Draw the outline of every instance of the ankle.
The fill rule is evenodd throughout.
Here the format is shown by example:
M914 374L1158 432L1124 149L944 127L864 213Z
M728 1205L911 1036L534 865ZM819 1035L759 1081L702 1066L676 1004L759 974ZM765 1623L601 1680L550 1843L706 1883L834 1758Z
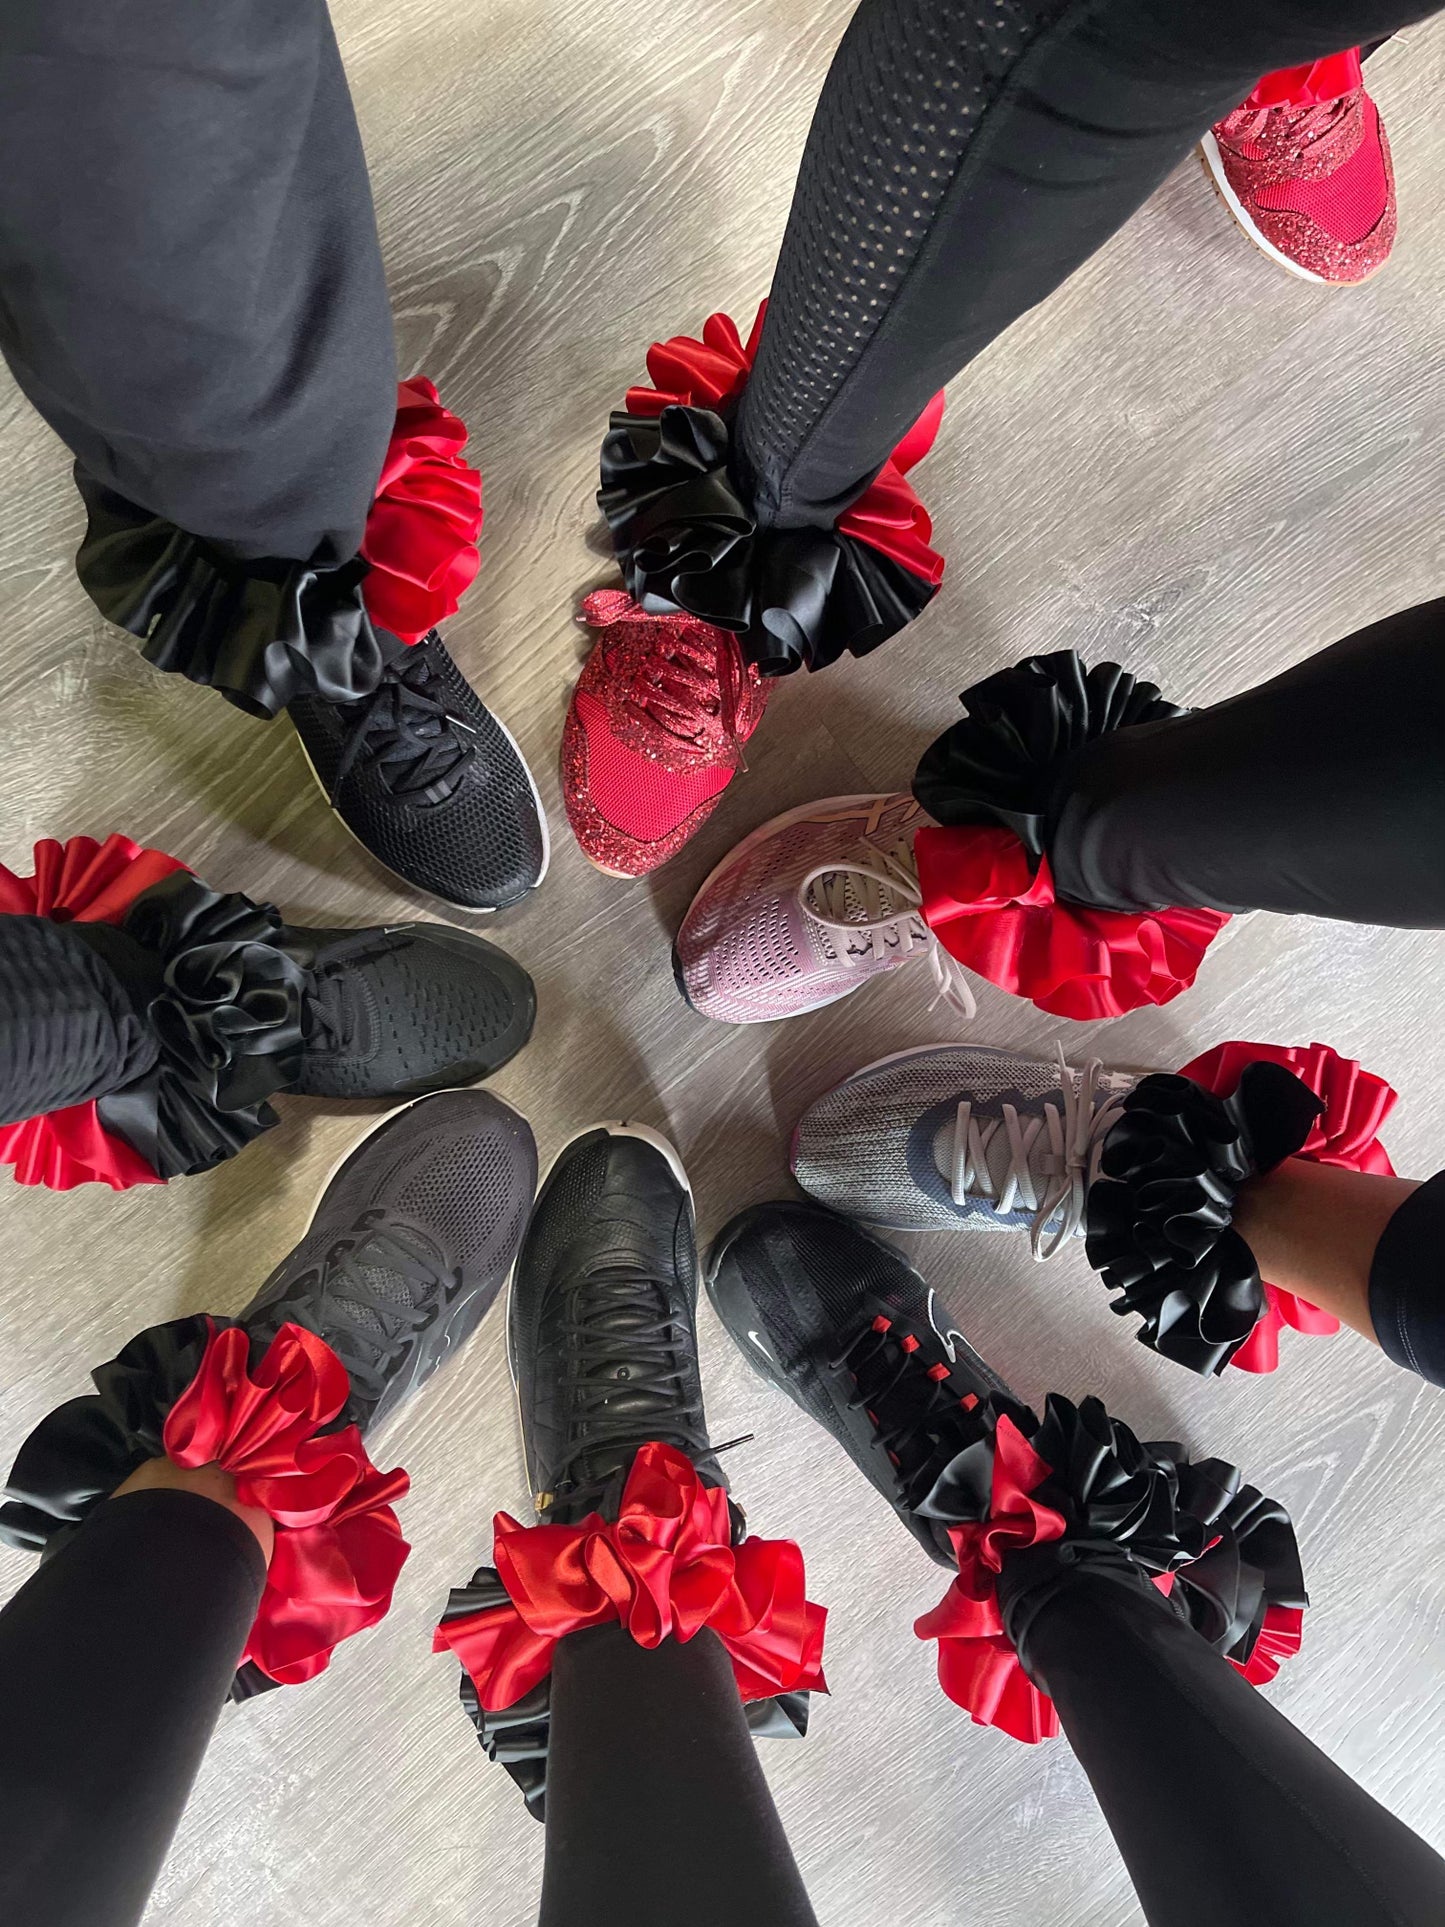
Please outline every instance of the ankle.
M215 1463L195 1468L181 1467L166 1457L157 1457L145 1462L114 1490L112 1498L143 1491L173 1490L189 1492L218 1504L234 1514L254 1535L268 1564L274 1548L274 1526L269 1516L260 1508L244 1505L237 1499L235 1478Z

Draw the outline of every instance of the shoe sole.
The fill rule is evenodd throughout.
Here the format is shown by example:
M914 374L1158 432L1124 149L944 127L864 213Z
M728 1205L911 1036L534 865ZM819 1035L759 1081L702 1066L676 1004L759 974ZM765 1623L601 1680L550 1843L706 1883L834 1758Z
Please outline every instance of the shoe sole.
M631 1137L648 1144L662 1155L687 1196L690 1208L696 1209L692 1187L678 1151L665 1136L650 1127L623 1120L610 1120L594 1124L572 1134L554 1155L539 1178L532 1206L533 1213L538 1208L562 1159L576 1143L600 1130L611 1136ZM536 1487L531 1468L526 1459L525 1430L523 1426L513 1328L515 1260L506 1284L506 1360L513 1393L518 1437L522 1444L524 1471L528 1484L529 1501L535 1496ZM525 1230L518 1256L527 1239Z
M526 776L536 809L542 838L542 862L537 878L525 891L498 904L481 906L460 901L407 877L387 864L360 838L333 803L329 791L321 779L299 730L291 723L292 733L308 769L330 812L347 834L377 867L412 891L433 897L438 901L478 916L490 916L521 903L541 886L548 873L551 859L551 842L548 818L531 768L507 725L495 712L489 712L513 749Z
M1362 286L1373 275L1354 281L1331 281L1296 262L1270 241L1255 223L1227 178L1217 138L1208 131L1200 140L1200 157L1212 185L1237 225L1257 248L1275 263L1294 276L1319 286L1337 288Z

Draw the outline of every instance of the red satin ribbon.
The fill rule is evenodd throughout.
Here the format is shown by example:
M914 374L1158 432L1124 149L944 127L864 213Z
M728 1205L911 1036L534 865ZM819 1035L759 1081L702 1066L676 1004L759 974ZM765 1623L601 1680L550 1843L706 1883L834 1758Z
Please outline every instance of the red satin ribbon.
M102 843L88 837L73 837L63 844L48 838L33 846L34 873L26 877L0 865L0 913L45 917L55 921L119 923L135 898L168 874L185 867L174 858L113 833ZM87 1102L0 1128L0 1164L12 1165L17 1183L66 1191L93 1180L117 1190L163 1181L130 1145L103 1130L94 1102Z
M997 1422L989 1513L985 1520L948 1529L960 1570L941 1603L914 1623L917 1638L938 1640L938 1677L945 1695L970 1714L975 1724L996 1727L1027 1744L1057 1735L1060 1725L1052 1701L1028 1679L1004 1630L997 1598L997 1580L1005 1555L1018 1548L1060 1539L1067 1525L1062 1515L1030 1497L1052 1471L1005 1414Z
M510 1603L442 1622L434 1634L433 1651L452 1650L474 1682L483 1708L493 1711L514 1705L550 1673L557 1641L571 1633L601 1624L622 1624L641 1647L653 1649L669 1636L685 1642L705 1627L716 1633L729 1654L743 1701L795 1690L826 1691L821 1662L826 1612L806 1599L802 1555L795 1543L750 1538L733 1547L726 1493L704 1486L687 1456L655 1441L642 1446L633 1461L615 1525L592 1513L578 1525L523 1526L503 1512L496 1515L494 1560Z
M631 387L626 398L627 413L655 418L670 404L717 410L738 396L752 371L768 304L762 303L746 344L729 316L716 312L705 322L701 341L684 336L653 344L645 358L653 387ZM838 520L838 529L889 557L916 576L937 586L945 570L944 558L931 548L932 523L905 475L931 448L944 410L944 395L939 393L900 442L872 485Z
M1253 1652L1247 1661L1229 1661L1248 1682L1256 1686L1266 1684L1275 1678L1282 1663L1298 1654L1302 1644L1303 1610L1270 1605L1266 1610Z
M920 829L914 840L925 920L949 954L990 981L1056 1015L1082 1020L1115 1017L1145 1005L1167 1003L1193 983L1208 945L1229 918L1214 910L1181 908L1129 913L1087 907L1057 900L1047 857L1034 869L1019 837L1001 826Z
M218 1464L235 1478L238 1500L265 1511L278 1528L263 1596L243 1657L282 1684L301 1682L324 1670L337 1643L378 1622L389 1609L396 1580L409 1552L392 1505L410 1488L404 1470L381 1473L372 1465L355 1424L317 1436L340 1412L350 1391L347 1370L321 1337L290 1323L282 1326L252 1375L247 1332L238 1326L213 1331L197 1374L167 1415L162 1438L167 1457L184 1467Z
M1181 1073L1222 1098L1234 1094L1245 1065L1261 1060L1280 1064L1300 1078L1326 1105L1297 1156L1351 1170L1393 1175L1393 1167L1377 1133L1397 1101L1397 1093L1382 1079L1322 1044L1292 1047L1234 1041L1223 1044L1186 1064ZM1296 1295L1265 1282L1266 1312L1230 1363L1249 1372L1268 1373L1278 1369L1280 1333L1286 1326L1308 1335L1332 1335L1340 1329L1339 1321Z
M460 456L469 434L461 420L441 405L435 385L421 376L399 384L396 421L359 551L370 566L361 590L372 621L410 645L452 614L481 566L477 546L483 519L480 473Z
M1356 48L1297 67L1274 71L1263 77L1243 104L1246 108L1257 110L1282 106L1300 108L1329 103L1348 95L1364 85L1360 51Z

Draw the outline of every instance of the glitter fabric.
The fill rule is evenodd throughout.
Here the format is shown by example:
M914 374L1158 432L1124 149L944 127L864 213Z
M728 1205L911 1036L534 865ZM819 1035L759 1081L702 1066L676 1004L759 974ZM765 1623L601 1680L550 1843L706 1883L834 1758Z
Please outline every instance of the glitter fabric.
M1215 127L1205 143L1205 158L1228 205L1252 239L1281 264L1307 279L1338 285L1358 284L1382 266L1390 254L1396 230L1396 198L1389 144L1374 103L1361 86L1333 101L1294 101L1271 107L1242 106Z
M736 638L728 632L684 615L648 615L620 591L600 591L585 599L580 619L600 635L574 691L562 738L562 786L568 818L584 856L610 874L628 877L644 875L672 858L708 818L742 762L742 751L761 719L770 687L743 658Z

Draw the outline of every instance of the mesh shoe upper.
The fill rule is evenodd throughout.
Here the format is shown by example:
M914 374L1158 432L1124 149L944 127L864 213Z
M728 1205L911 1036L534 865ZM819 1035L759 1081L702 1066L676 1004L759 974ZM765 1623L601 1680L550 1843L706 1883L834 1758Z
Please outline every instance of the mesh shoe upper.
M501 724L472 690L434 631L409 649L387 639L387 667L377 690L356 703L335 706L309 696L295 699L288 708L318 779L348 827L378 860L407 882L465 908L496 909L517 901L538 884L548 863L545 825L527 766Z
M706 1287L719 1317L750 1364L834 1436L933 1557L952 1565L946 1532L916 1512L920 1481L940 1451L958 1449L971 1407L1004 1384L969 1346L934 1292L898 1252L844 1217L812 1205L779 1202L752 1207L723 1228L710 1254Z
M502 951L471 933L441 926L420 924L357 930L289 929L284 939L316 972L316 990L308 1005L307 1051L295 1090L306 1095L349 1097L415 1093L472 1083L500 1068L528 1041L535 1015L535 994L528 974Z
M952 1226L1046 1233L1059 1230L1065 1206L1038 1217L1047 1184L1069 1174L1046 1167L1067 1161L1066 1101L1058 1064L988 1047L944 1045L902 1052L859 1070L808 1108L794 1133L792 1168L798 1181L815 1199L879 1225L908 1230ZM1094 1122L1107 1123L1117 1100L1138 1082L1136 1072L1071 1072L1076 1097L1083 1092L1082 1138L1085 1176L1096 1161L1099 1138ZM1023 1166L1033 1168L1034 1194L1009 1198L1005 1172L1027 1137ZM1011 1107L1018 1121L1012 1139L1006 1113Z
M536 1146L526 1120L489 1093L453 1091L427 1097L398 1111L362 1139L328 1183L304 1237L261 1288L241 1318L254 1335L266 1337L289 1320L316 1332L338 1353L353 1377L347 1416L367 1428L385 1418L473 1333L505 1282L522 1237L536 1182Z

